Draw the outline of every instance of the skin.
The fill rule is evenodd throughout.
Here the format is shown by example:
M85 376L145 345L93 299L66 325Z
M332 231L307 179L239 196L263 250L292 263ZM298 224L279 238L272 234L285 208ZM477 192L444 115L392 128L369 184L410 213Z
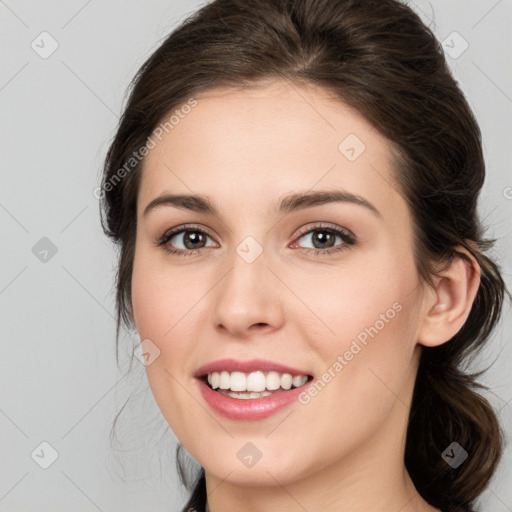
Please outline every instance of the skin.
M142 341L149 338L161 353L146 369L151 389L164 417L182 444L205 470L210 511L232 510L249 511L436 511L419 496L403 464L407 419L422 345L434 346L447 341L465 322L478 286L479 273L457 257L430 288L421 284L413 256L412 218L393 176L392 145L360 115L318 87L293 85L276 79L253 88L212 89L196 97L198 103L150 152L145 159L138 197L136 246L132 283L132 302L135 324ZM396 303L402 308L306 405L297 402L264 420L239 422L218 415L204 402L193 375L204 364L221 358L268 359L299 368L318 379L347 351L358 334L381 318ZM276 216L272 209L287 193L344 190L368 200L380 213L353 203L328 203ZM195 224L207 233L200 251L184 257L172 255L156 242L167 230L188 223ZM220 217L163 204L144 214L147 204L164 193L208 195ZM351 230L356 242L348 246L337 236L334 245L344 249L328 255L314 254L313 249L327 246L315 245L311 236L326 232L317 223ZM351 133L365 144L365 150L352 162L337 147ZM248 235L254 238L264 252L249 264L235 250ZM255 444L263 456L252 468L245 467L236 454L247 442ZM183 236L196 233L192 227L190 232L178 234L166 244L187 252Z

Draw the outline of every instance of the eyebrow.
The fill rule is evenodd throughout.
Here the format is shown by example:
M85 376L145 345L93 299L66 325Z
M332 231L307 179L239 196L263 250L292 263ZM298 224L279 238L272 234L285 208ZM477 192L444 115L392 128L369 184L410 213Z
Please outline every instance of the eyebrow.
M302 193L294 193L288 195L282 199L273 207L272 212L276 215L285 214L315 206L333 203L348 203L363 207L370 211L378 217L382 219L382 215L374 205L362 197L346 191L317 191L313 192L307 191ZM143 216L145 216L151 211L158 207L165 206L169 206L196 212L209 214L215 216L220 217L219 213L208 197L199 195L171 194L164 194L152 200L144 209Z

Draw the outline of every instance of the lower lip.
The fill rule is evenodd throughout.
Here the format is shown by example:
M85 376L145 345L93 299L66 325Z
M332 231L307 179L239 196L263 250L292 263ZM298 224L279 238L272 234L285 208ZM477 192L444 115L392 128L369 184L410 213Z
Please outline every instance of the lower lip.
M300 394L304 390L305 386L301 386L293 389L254 399L238 399L227 396L213 390L201 379L197 379L201 394L210 407L215 412L229 419L250 421L264 419L276 413L286 407L297 401Z

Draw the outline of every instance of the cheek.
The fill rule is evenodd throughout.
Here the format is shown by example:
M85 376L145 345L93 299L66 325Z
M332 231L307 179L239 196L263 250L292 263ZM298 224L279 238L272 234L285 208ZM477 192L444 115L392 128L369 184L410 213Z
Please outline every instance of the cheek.
M193 288L198 286L196 279L186 283L179 272L170 273L162 263L163 259L151 251L145 251L142 246L136 250L133 269L131 289L133 314L135 325L141 341L156 345L160 355L150 364L146 366L146 370L152 390L160 405L159 397L164 395L169 396L166 391L179 385L173 378L178 376L177 369L182 368L190 358L189 352L193 346L185 336L178 335L182 326L190 320L188 315L193 315L192 307L200 291Z
M409 310L417 299L416 293L418 278L413 257L406 252L402 257L390 250L354 255L355 261L326 270L322 268L305 273L300 280L294 279L294 290L308 307L308 330L304 332L304 337L317 345L319 350L333 353L349 347L351 341L359 336L359 340L363 342L378 330L379 337L386 338L383 334L399 333L404 327L404 322L410 314L396 310ZM289 280L294 277L290 273Z
M207 290L207 284L196 271L186 271L166 264L165 254L142 248L137 250L135 255L131 289L134 319L137 330L142 338L148 338L165 342L173 338L173 334L180 329L181 325L188 323L194 314L194 306ZM164 345L160 349L165 350Z
M302 324L303 333L318 361L317 367L323 368L318 385L319 410L323 407L330 408L338 418L371 416L377 418L390 407L412 370L411 360L414 351L419 323L418 305L420 298L417 272L412 257L398 258L396 254L389 252L366 261L356 268L345 269L341 267L333 271L328 278L311 275L302 281L297 293L301 296L312 312ZM313 400L314 396L305 396L304 401ZM361 403L367 404L370 408L361 408Z
M141 252L135 257L132 281L132 302L135 325L141 340L150 340L159 350L159 356L145 368L153 396L165 420L180 440L188 445L194 440L195 433L194 426L204 423L199 411L190 405L190 391L186 390L191 384L186 378L192 371L191 367L195 344L190 342L195 333L185 334L186 326L196 323L193 317L195 313L193 306L201 292L201 283L197 280L188 280L184 278L184 272L170 272L153 256Z

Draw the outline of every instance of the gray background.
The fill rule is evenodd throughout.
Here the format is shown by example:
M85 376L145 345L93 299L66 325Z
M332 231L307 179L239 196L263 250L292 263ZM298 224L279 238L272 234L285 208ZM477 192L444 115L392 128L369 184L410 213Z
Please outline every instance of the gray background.
M115 362L113 281L116 254L101 230L94 189L98 186L102 161L121 112L126 86L141 64L178 22L203 2L158 0L122 2L118 0L61 1L0 0L0 35L2 52L0 82L1 121L0 256L1 395L0 414L0 511L176 511L187 496L178 486L171 453L175 440L161 418L148 387L143 365L135 359L132 371L127 375L129 356L138 342L134 332L123 335L120 368ZM508 286L512 289L512 175L511 171L512 79L511 0L438 0L427 2L417 1L414 7L445 44L449 62L481 125L488 173L479 208L492 236L500 239L492 254L500 261ZM478 363L483 367L495 362L482 381L491 387L488 397L498 410L508 439L512 431L511 323L510 306L506 303L505 318ZM509 445L497 475L481 500L485 512L512 512L512 473L512 451ZM135 391L123 414L118 443L111 449L108 439L111 422L126 398ZM39 465L51 462L51 449L41 443L47 441L59 456L46 470ZM59 47L45 59L40 54L51 49L54 40ZM465 40L469 46L461 55Z

